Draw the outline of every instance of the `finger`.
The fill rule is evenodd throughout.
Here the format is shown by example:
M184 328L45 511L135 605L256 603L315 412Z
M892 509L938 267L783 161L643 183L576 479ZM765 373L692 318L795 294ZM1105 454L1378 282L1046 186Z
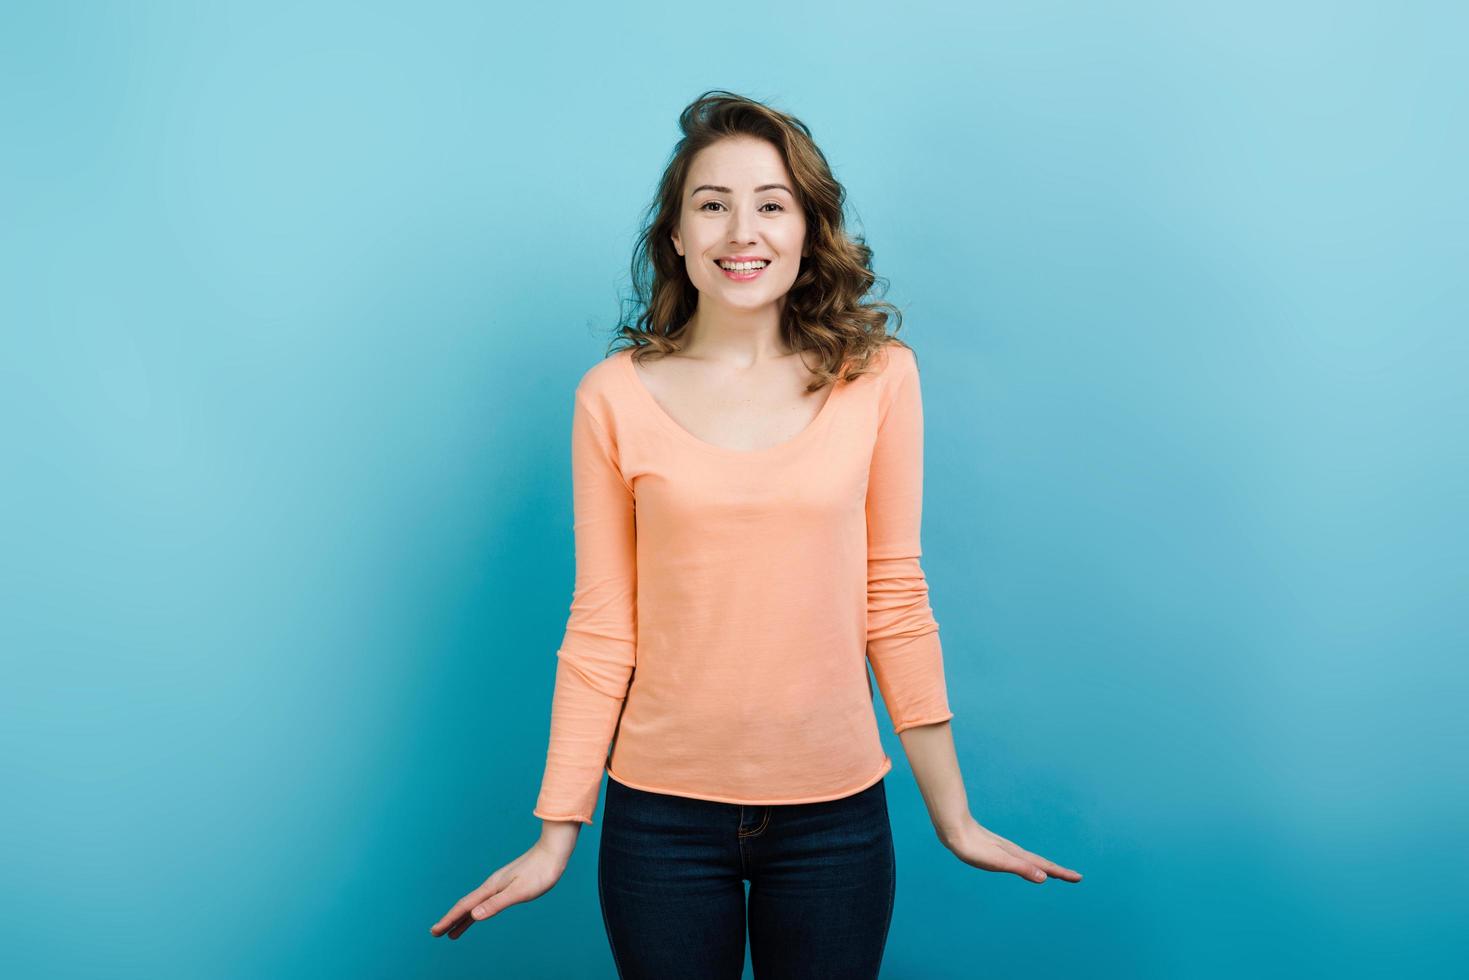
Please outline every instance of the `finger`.
M448 914L431 928L431 933L436 936L441 936L445 935L458 925L470 919L469 910L465 909L462 913L456 915L452 912Z
M447 913L439 920L431 926L430 931L432 935L437 936L445 934L462 916L453 909Z
M1035 866L1042 869L1049 875L1072 881L1079 881L1081 877L1080 873L1062 866L1050 860L1007 841L1009 845L1006 849L1020 858L1029 862Z
M434 935L442 935L461 921L469 917L470 910L477 902L474 892L462 898L430 929Z
M1082 877L1080 873L1060 865L1044 857L1034 853L1007 839L991 831L987 831L993 842L1007 852L1022 860L1042 869L1048 874L1070 881L1080 881Z
M471 909L471 914L476 922L491 918L507 907L524 901L526 897L524 887L517 884L519 878L512 878L504 887Z
M451 928L448 935L451 940L457 939L476 922L489 917L505 905L514 903L519 898L504 902L504 897L508 894L510 885L516 879L512 878L508 882L478 903L470 902L477 895L482 895L491 890L487 888L478 889L464 900L464 904L471 904L471 908L462 915Z
M1043 857L1026 852L1029 860L1037 866L1043 869L1051 876L1070 881L1079 881L1082 877L1080 873L1060 865Z
M1047 878L1047 873L1041 868L1027 860L1012 855L999 862L996 870L1013 873L1033 883L1043 883Z
M472 910L507 884L514 877L509 865L493 874L479 887L461 898L431 929L431 933L438 936L464 919L469 917Z

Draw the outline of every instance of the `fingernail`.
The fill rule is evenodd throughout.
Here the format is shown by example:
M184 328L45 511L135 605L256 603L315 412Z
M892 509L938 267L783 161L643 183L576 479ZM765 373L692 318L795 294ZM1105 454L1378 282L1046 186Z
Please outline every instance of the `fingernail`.
M476 917L481 917L485 914L485 909L482 905L473 909L472 915Z

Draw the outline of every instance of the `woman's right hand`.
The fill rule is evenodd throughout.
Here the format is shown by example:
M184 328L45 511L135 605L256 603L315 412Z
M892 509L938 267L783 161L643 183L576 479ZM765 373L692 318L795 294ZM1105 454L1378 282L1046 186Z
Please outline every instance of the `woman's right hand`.
M551 828L527 851L490 875L484 883L458 900L451 908L429 931L435 936L447 935L451 940L459 938L476 921L490 918L509 906L532 900L542 895L557 883L566 868L580 824L571 824L570 833L558 828L552 833Z

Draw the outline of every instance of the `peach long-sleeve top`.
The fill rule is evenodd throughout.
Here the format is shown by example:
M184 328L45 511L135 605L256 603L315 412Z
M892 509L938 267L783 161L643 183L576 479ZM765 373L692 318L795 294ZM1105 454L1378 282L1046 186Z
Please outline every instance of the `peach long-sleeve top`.
M917 363L910 348L890 343L874 355L869 373L834 386L816 417L799 435L772 447L744 452L707 443L677 423L651 394L625 348L588 369L576 388L572 422L575 582L567 626L558 652L547 756L535 817L592 823L604 769L621 783L643 790L729 803L785 804L833 800L870 787L893 767L880 741L866 664L869 660L895 731L950 719L939 634L920 561L923 442L922 404Z

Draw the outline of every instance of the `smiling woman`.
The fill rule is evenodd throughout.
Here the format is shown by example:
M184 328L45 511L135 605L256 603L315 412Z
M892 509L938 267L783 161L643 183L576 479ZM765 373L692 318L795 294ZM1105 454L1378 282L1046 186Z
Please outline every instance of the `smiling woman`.
M843 230L842 191L802 122L733 93L712 92L690 105L633 263L643 312L619 328L620 349L585 372L574 394L571 423L575 584L556 669L545 770L533 813L543 821L541 841L456 905L451 935L513 903L537 897L561 877L582 825L591 824L604 774L609 778L598 860L599 897L619 977L740 976L747 938L757 975L876 977L894 908L896 869L883 780L893 767L880 737L868 664L915 772L941 841L969 864L1039 880L1080 877L983 829L970 817L955 757L941 643L920 558L923 463L922 393L916 355L886 329L892 305L864 299L875 282L868 248Z
M733 134L702 148L691 162L688 181L696 185L682 198L687 202L668 238L685 263L686 278L700 294L698 309L706 320L725 308L735 315L764 308L775 311L793 287L803 257L807 254L807 223L782 153L771 141L754 136Z
M739 95L718 90L704 94L684 109L679 120L682 133L660 182L649 220L634 243L631 272L634 295L630 313L619 326L619 340L633 347L640 365L655 358L696 352L701 320L706 328L722 314L741 316L758 312L769 318L780 353L799 352L811 359L806 386L812 391L836 382L845 364L848 379L867 371L870 358L902 327L901 310L877 296L888 284L871 269L872 251L862 238L846 231L845 193L805 123L793 116Z

